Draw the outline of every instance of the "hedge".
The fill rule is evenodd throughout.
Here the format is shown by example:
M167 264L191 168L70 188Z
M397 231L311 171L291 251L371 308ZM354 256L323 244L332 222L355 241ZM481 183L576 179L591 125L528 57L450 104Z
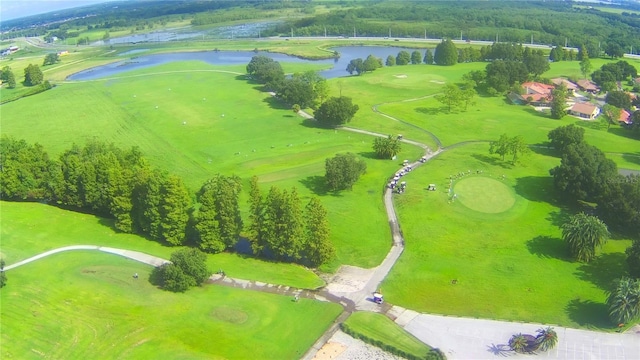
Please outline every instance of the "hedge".
M345 323L341 323L340 326L342 331L351 336L364 342L375 346L390 353L404 358L410 360L446 360L445 354L440 350L436 348L432 348L427 354L426 357L420 357L397 348L393 345L387 344L379 340L371 338L352 329Z

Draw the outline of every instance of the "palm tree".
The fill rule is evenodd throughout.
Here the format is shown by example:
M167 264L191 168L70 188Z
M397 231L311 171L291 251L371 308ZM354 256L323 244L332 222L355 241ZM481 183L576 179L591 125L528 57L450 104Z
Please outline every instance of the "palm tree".
M636 318L640 317L640 279L633 279L624 277L616 281L616 287L609 295L607 299L607 304L609 308L609 318L616 324L624 324Z
M551 326L546 328L542 328L537 330L538 335L536 336L536 340L537 348L541 351L546 351L551 349L557 345L558 339L557 333L553 329Z
M523 334L519 333L512 336L508 343L509 347L514 351L520 353L524 353L526 350L528 346L528 342L526 338Z
M599 218L583 213L571 216L569 220L561 226L563 239L568 243L571 254L579 261L590 262L595 256L596 248L601 246L607 241L609 234L607 227Z

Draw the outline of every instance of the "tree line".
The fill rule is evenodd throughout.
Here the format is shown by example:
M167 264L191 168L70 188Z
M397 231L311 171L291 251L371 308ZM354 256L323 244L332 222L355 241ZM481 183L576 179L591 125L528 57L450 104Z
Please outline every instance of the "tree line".
M563 239L568 243L571 255L578 261L588 262L596 258L596 250L604 244L609 237L609 228L633 238L632 245L626 249L628 272L628 276L624 275L614 283L608 294L607 301L609 316L615 324L624 324L640 318L640 175L619 175L616 164L611 160L606 158L605 154L597 148L584 142L584 129L572 124L567 126L559 127L549 132L548 137L552 146L561 156L561 164L550 170L556 188L565 202L574 206L579 202L584 202L597 204L592 214L582 213L571 216L562 226Z
M274 92L276 96L289 105L297 112L302 108L311 108L315 110L314 118L320 125L328 127L335 127L349 122L359 109L358 105L352 103L352 98L340 96L328 98L329 88L326 80L313 71L294 74L291 78L286 78L280 63L267 56L258 55L253 57L245 68L250 78L264 85L266 89Z
M240 214L239 196L242 189L241 180L236 176L216 175L204 183L194 198L180 177L160 170L151 166L136 146L124 151L114 145L93 140L82 147L75 144L56 159L50 158L42 146L4 136L0 140L0 199L17 201L41 201L114 219L114 227L119 231L139 234L169 245L194 245L206 252L215 253L233 249L240 239L244 223ZM315 266L322 264L333 256L333 246L330 242L326 211L318 199L311 199L303 212L295 188L288 192L272 188L267 199L259 201L253 195L250 204L260 210L252 211L252 221L249 227L249 240L261 246L253 248L254 254ZM257 182L256 177L252 181L252 195ZM256 223L256 216L263 220ZM296 234L288 235L292 231Z
M564 45L568 41L573 48L588 43L596 49L604 50L611 44L622 49L640 49L640 19L630 14L616 14L590 9L574 8L570 2L515 2L501 3L497 7L494 2L458 2L454 3L420 2L403 3L385 2L365 3L348 9L340 9L301 19L291 19L275 26L269 31L268 35L288 35L292 27L298 36L323 36L326 32L331 35L352 36L356 27L357 36L397 37L410 37L421 38L425 35L431 38L462 38L476 40L527 43L532 40L538 43L553 45ZM599 52L590 52L594 56L599 56Z

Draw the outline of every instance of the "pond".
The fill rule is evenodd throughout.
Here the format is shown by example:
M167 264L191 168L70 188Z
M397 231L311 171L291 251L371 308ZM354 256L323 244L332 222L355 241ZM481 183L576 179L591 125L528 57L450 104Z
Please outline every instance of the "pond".
M139 34L132 34L119 37L115 37L105 41L101 40L93 42L92 45L96 45L101 46L105 45L126 44L134 44L158 42L165 42L185 40L204 40L227 39L254 37L260 37L261 31L277 25L280 21L266 21L262 22L247 23L235 25L221 26L208 29L196 30L190 26L179 28L168 29Z
M217 51L195 52L182 52L162 54L144 55L89 69L73 74L66 79L71 80L92 80L117 76L129 71L146 68L162 64L181 61L201 61L216 65L247 65L252 57L258 55L264 55L270 57L279 62L287 62L324 64L331 65L330 69L319 72L320 75L328 79L350 75L345 70L351 59L360 58L364 59L371 54L382 59L383 63L389 55L396 56L400 50L405 50L411 53L415 49L385 46L349 46L347 47L338 47L331 49L340 52L339 59L309 60L282 54L263 52L241 51ZM135 54L146 49L134 49L121 54ZM419 49L423 57L426 49Z

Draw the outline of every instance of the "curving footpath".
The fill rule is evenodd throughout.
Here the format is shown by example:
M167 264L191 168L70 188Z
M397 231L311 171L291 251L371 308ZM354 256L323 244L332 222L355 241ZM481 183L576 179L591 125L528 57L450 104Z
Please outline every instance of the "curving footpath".
M72 246L68 246L55 249L42 253L5 267L4 272L21 266L48 256L62 252L78 250L96 250L121 256L153 266L159 266L170 261L141 252L94 245L76 245Z

